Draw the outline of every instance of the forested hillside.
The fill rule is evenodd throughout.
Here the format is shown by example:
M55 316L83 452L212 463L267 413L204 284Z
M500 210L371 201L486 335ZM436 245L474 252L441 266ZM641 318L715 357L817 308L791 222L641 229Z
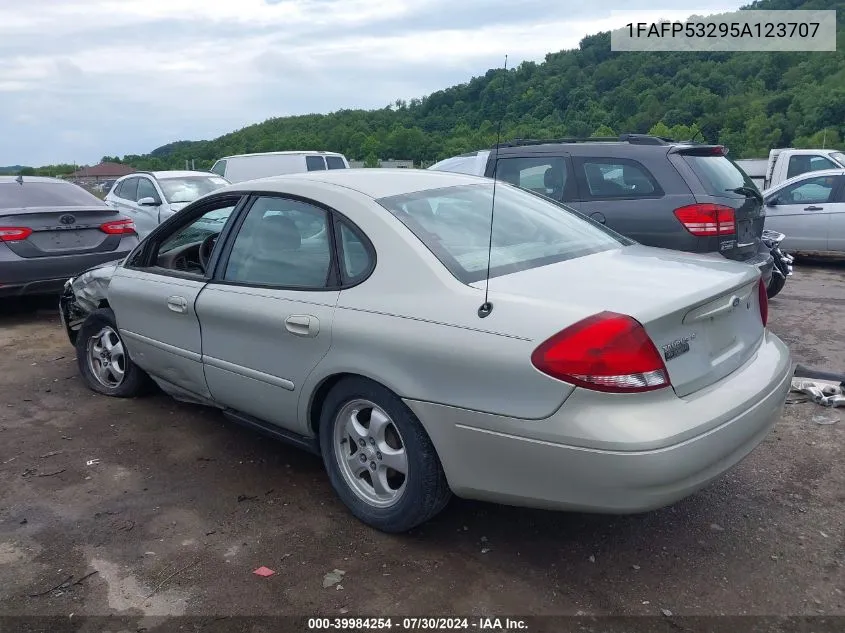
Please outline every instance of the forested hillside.
M583 38L578 49L548 54L542 63L525 62L506 73L500 69L430 95L377 110L344 110L329 114L274 118L209 141L171 143L143 156L126 156L122 160L142 168L180 167L186 159L197 159L197 166L208 167L214 159L228 154L291 149L318 149L340 151L352 159L396 158L429 161L494 144L497 118L503 114L503 138L605 135L626 132L655 132L687 139L699 131L707 141L725 143L736 157L765 156L772 147L821 145L824 135L827 146L840 145L845 135L845 73L844 0L760 0L745 8L764 9L838 9L838 51L826 53L611 53L609 32Z

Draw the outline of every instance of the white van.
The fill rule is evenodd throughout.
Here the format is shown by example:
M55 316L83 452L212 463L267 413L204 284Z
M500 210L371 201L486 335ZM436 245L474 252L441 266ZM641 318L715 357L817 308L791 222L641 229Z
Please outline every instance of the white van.
M284 151L235 155L222 158L216 161L210 171L233 183L286 174L331 169L349 169L349 163L345 156L339 153L318 151Z

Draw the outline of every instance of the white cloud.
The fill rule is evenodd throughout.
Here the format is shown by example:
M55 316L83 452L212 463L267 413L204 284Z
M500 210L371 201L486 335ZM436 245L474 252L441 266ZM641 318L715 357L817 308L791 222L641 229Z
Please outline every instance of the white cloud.
M0 164L39 164L70 161L94 162L103 154L145 153L169 141L212 137L273 116L356 107L382 107L398 98L409 99L463 81L501 64L506 53L512 67L527 59L542 60L546 53L574 47L583 36L623 25L618 16L611 17L612 7L601 8L548 0L460 0L278 0L27 0L0 0ZM655 18L700 12L694 2L684 12L685 0L665 0L664 11L652 8L652 0L628 0L618 8L649 8Z

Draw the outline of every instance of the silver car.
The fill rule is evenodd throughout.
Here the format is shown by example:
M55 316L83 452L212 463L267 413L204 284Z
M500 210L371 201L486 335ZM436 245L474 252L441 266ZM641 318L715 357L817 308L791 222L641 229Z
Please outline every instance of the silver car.
M768 306L758 270L729 260L640 246L550 200L503 183L494 182L461 174L415 170L337 170L283 176L229 186L198 200L153 231L124 262L96 268L68 282L61 302L62 318L76 347L80 371L93 390L113 396L138 396L152 381L175 398L214 406L236 420L321 454L334 490L357 518L388 533L408 530L440 512L452 493L462 497L544 508L629 513L660 507L689 495L739 462L765 438L780 415L790 384L792 369L788 348L766 328Z

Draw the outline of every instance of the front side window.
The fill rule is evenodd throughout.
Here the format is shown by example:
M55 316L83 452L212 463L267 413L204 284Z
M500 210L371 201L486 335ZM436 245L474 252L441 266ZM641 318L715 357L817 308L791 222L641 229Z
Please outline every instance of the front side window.
M329 170L336 169L346 169L347 167L343 159L339 156L327 156L325 159Z
M172 204L192 202L200 197L223 187L229 184L225 179L218 177L208 177L198 176L196 177L168 178L159 179L159 184L167 201Z
M777 204L782 205L815 204L823 204L831 201L831 197L838 183L839 178L835 176L821 176L819 177L811 178L784 188L777 196Z
M562 200L570 175L567 170L566 161L561 157L547 157L537 158L521 157L519 158L502 158L497 161L496 170L496 179L504 181L514 185L557 200Z
M585 186L584 197L590 199L602 199L647 197L651 198L661 196L662 192L657 182L649 171L640 163L634 160L613 158L575 158L576 169L580 170Z
M223 277L225 281L256 285L314 289L327 287L331 268L332 244L328 234L328 216L325 210L301 201L286 198L262 197L257 199L250 209L235 239Z
M210 171L220 176L225 176L225 173L227 161L222 159L215 162Z
M158 194L152 182L146 178L140 178L138 183L137 192L137 199L141 200L145 198L153 198L156 202L160 202Z
M326 164L322 156L306 155L306 163L307 171L311 171L326 170Z
M823 156L817 155L794 155L790 157L788 166L787 179L809 172L830 169L841 167L831 160Z
M490 273L492 277L546 265L624 246L632 242L589 221L573 210L540 196L510 186L502 186L496 189L490 257ZM482 280L486 275L493 203L493 187L485 183L423 191L377 200L382 205L411 230L456 278L467 284Z

